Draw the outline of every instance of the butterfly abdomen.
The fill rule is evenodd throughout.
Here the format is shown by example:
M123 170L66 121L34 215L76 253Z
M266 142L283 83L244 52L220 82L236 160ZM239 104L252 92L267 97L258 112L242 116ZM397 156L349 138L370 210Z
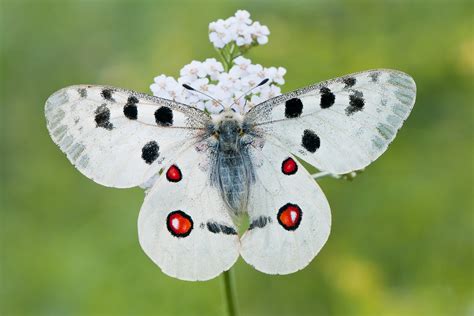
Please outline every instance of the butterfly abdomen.
M211 180L214 186L218 187L222 198L231 212L235 215L238 215L246 209L252 172L251 161L247 151L246 145L243 145L242 137L243 133L241 125L241 121L230 109L226 109L221 115L216 118L213 130L218 142L214 156L214 165L211 174Z
M246 207L248 197L250 173L249 166L246 164L245 159L241 152L235 151L229 151L225 152L219 152L217 162L217 171L219 182L219 187L222 197L231 211L237 215L243 211Z

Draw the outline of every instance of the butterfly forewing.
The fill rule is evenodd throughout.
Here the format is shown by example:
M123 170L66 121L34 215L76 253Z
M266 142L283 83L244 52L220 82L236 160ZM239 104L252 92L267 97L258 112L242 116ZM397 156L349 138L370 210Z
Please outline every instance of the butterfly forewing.
M384 152L409 114L415 102L416 87L412 78L404 73L392 70L373 70L354 74L327 81L282 95L259 104L246 114L245 123L262 131L268 139L282 146L322 170L340 174L364 168Z
M158 98L128 90L103 86L78 85L65 88L54 93L46 102L45 111L48 129L52 138L78 170L100 184L116 187L130 187L142 184L156 174L164 163L173 158L184 148L196 142L202 130L209 122L209 117L200 110L168 100Z

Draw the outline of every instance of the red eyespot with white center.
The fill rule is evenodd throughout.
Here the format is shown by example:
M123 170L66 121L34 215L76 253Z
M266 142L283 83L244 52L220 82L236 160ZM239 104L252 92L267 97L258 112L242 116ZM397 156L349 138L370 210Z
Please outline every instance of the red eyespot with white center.
M282 162L282 166L281 168L282 172L286 175L291 175L296 173L298 169L298 166L294 159L293 159L290 157L289 157Z
M278 221L282 227L288 230L292 231L297 229L300 224L302 217L302 212L301 208L297 205L295 204L287 203L287 204L280 208L280 209L277 216Z
M182 180L182 175L181 170L175 165L171 165L173 166L170 166L166 173L166 177L168 181L173 182L178 182Z
M190 216L180 210L172 212L168 214L167 219L167 227L171 234L176 237L184 237L188 236L191 232L193 228L193 222Z

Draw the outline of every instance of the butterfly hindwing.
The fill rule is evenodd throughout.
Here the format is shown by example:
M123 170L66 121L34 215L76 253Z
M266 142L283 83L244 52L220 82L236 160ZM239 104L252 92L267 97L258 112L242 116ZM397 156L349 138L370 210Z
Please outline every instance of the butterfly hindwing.
M331 217L329 205L323 193L312 177L297 160L284 149L266 140L262 149L253 149L253 155L258 161L255 167L256 182L251 186L248 208L250 223L249 229L242 238L241 254L245 261L260 271L271 274L288 274L299 270L308 265L325 243L330 233Z
M208 116L200 110L171 101L128 90L103 86L78 85L61 89L48 98L45 108L48 129L52 138L78 170L100 184L116 187L130 187L143 184L154 175L167 160L172 159L179 150L196 141L200 131L208 124Z
M222 199L216 187L211 186L206 152L198 152L195 146L187 150L176 160L170 165L164 169L162 174L154 186L147 194L139 215L138 226L140 244L147 255L168 275L184 280L208 280L229 269L235 262L239 255L239 239L236 228Z
M384 152L409 114L415 102L416 87L412 78L405 73L393 70L373 70L358 73L323 82L273 98L254 107L246 115L245 124L262 130L264 135L321 170L337 174L341 174L364 168Z

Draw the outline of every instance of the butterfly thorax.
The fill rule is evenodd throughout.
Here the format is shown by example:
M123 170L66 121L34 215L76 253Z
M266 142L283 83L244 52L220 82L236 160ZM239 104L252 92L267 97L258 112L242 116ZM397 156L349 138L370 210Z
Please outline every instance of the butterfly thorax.
M231 211L237 215L246 209L250 185L252 178L252 165L249 157L247 148L243 140L243 131L241 125L241 121L238 116L233 113L227 112L222 115L215 125L216 130L215 134L218 140L218 150L217 150L214 169L220 192L223 199Z

